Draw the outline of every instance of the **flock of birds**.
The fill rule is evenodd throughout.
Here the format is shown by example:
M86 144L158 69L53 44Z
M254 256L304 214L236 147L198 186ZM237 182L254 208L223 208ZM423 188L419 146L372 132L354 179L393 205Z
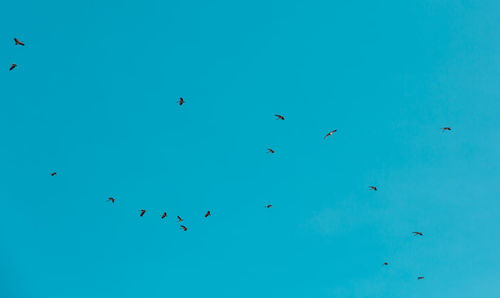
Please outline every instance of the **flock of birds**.
M179 216L177 216L177 221L180 225L180 229L187 232L188 228L185 225L181 224L184 220ZM14 38L15 46L25 46L24 42L20 41L18 38ZM331 136L338 131L335 129L330 131L325 135L323 139L325 139ZM284 116L278 114L274 114L277 120L285 120ZM186 102L181 96L177 102L181 106ZM18 66L16 63L12 63L9 69L10 72ZM146 209L141 209L139 215L140 217L144 216L147 211ZM451 131L451 127L442 127L442 132ZM114 204L116 199L112 197L108 197L108 201ZM423 232L411 232L416 236L423 236ZM378 190L376 186L369 186L369 190L377 191ZM204 216L206 218L210 217L212 212L207 211ZM273 154L276 152L272 149L268 147L267 152ZM160 218L163 219L167 217L167 213L164 211ZM56 171L49 174L52 176L56 176L57 175ZM264 207L267 208L271 208L273 204L269 204ZM419 280L424 279L423 275L416 278ZM390 264L384 261L383 266L387 266Z

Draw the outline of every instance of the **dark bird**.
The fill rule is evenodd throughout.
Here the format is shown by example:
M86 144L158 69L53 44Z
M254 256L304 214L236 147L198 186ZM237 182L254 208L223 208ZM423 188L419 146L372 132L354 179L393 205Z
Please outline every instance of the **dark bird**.
M111 197L110 198L109 196L108 201L111 201L113 204L115 201L115 199Z
M166 216L167 218L167 213L165 212L164 212L161 217L163 220Z
M178 220L178 222L182 222L184 220L179 216L177 216Z
M383 265L386 266L390 263L384 262Z
M265 206L267 208L271 208L273 206L270 204Z
M421 277L417 277L418 280L424 279L424 277L422 275Z
M415 236L419 235L417 236L423 236L423 233L419 232L412 232Z
M267 150L269 151L266 153L274 153L276 152L272 149L268 148Z
M182 225L179 227L185 231L187 231L187 227L186 227L183 225Z
M274 115L277 117L277 120L285 120L284 116L279 115L277 114Z
M140 214L141 218L146 212L146 210L142 209L139 211L141 212Z
M209 211L207 211L204 217L207 218L209 216L211 216L211 212Z
M333 130L327 133L329 134L325 135L324 139L325 139L330 136L334 134L333 133L337 132L336 128L335 130Z
M54 172L53 172L49 175L54 176L58 173Z
M24 46L24 43L20 41L16 38L14 38L15 44L15 45L19 45Z
M10 71L17 67L17 64L11 64L11 67L9 69Z
M181 107L184 103L185 102L183 98L181 97L180 97L178 102Z
M373 186L369 186L370 189L376 191L377 191L377 187Z
M449 131L451 131L451 128L449 127L443 127L442 130L442 132Z

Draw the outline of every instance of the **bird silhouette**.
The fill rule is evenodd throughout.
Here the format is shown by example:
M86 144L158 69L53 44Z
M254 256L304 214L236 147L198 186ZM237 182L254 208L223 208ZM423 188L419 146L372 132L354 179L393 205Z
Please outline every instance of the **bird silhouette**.
M24 46L25 44L17 39L18 38L14 38L15 44L15 45L19 45Z
M384 262L383 265L386 266L390 263Z
M109 196L108 201L111 201L113 204L115 201L115 199L111 197L110 198Z
M184 230L182 231L187 231L187 227L186 227L183 225L181 225L180 228Z
M442 130L442 132L449 131L451 131L451 128L449 127L443 127Z
M53 172L49 175L54 176L58 173L54 172Z
M165 212L164 212L161 217L163 220L166 216L167 218L167 213Z
M9 71L10 71L17 67L17 64L11 64L10 69L9 67Z
M272 149L268 148L267 150L269 151L266 153L274 153L276 152Z
M324 136L324 140L325 139L330 136L334 134L333 133L337 132L336 128L335 130L333 130L329 132L328 133L328 134Z
M422 275L421 277L417 277L418 280L424 279L424 277Z
M423 236L423 233L419 232L411 232L416 236Z
M180 97L178 102L181 107L184 103L185 102L183 98L181 97Z
M271 208L273 206L270 204L265 206L267 208Z
M209 211L207 211L204 217L207 218L209 216L211 216L211 212Z
M377 191L377 187L373 186L369 186L370 189L376 191Z
M178 220L178 222L182 222L184 220L179 216L177 216Z
M140 212L141 212L140 214L141 218L146 212L146 210L145 209L141 209Z
M285 120L284 116L283 116L276 114L275 113L275 117L277 117L277 120Z

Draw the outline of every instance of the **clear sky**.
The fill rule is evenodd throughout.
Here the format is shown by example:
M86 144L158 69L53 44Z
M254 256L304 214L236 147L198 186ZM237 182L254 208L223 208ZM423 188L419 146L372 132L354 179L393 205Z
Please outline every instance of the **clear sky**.
M347 1L266 0L238 1L33 1L3 1L0 22L1 95L0 108L0 298L203 297L500 297L499 164L500 62L500 2L491 0ZM182 216L189 231L180 231L176 216ZM324 141L323 136L333 128L339 131ZM19 38L26 46L14 46L13 37ZM181 95L187 101L181 108L176 102ZM274 114L285 115L285 121L274 120ZM159 219L164 210L169 214L166 221ZM452 132L441 132L443 126L451 126ZM412 236L413 231L423 232L423 237ZM369 190L370 184L379 187L377 192ZM109 196L117 199L115 204L106 201ZM139 218L139 208L148 212ZM266 155L267 147L277 151ZM208 209L214 215L203 218ZM19 66L8 72L11 63Z

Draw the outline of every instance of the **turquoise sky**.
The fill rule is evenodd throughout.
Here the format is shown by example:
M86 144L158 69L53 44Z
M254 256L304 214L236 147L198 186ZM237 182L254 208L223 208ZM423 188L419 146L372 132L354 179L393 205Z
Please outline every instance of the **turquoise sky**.
M2 89L0 112L0 298L203 297L236 298L275 297L500 297L499 218L500 36L500 1L432 0L406 1L261 1L16 1L2 2L0 24L0 78ZM189 231L180 230L175 216L181 215ZM335 128L337 133L323 141L324 134ZM13 37L19 38L26 46L14 46ZM187 101L181 108L176 102L181 95ZM285 115L285 121L275 120L274 114ZM443 126L451 126L452 132L441 132ZM423 232L423 237L412 236L413 231ZM166 221L159 218L165 210L168 214ZM379 187L377 192L369 190L370 184ZM106 201L109 196L117 199L115 204ZM276 154L266 154L267 148L275 149ZM148 210L139 218L139 209ZM202 217L210 209L212 217ZM11 63L19 66L9 72Z

